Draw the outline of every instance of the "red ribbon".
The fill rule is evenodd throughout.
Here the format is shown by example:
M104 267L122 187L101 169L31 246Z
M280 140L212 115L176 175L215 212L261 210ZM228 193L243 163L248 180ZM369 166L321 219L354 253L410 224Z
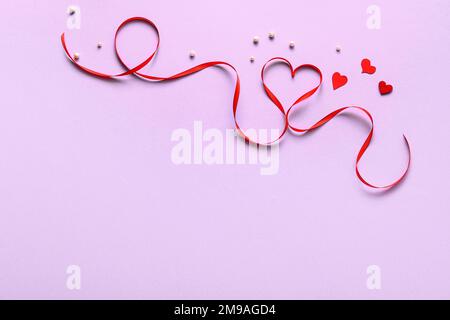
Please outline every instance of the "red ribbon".
M327 115L310 127L305 129L297 128L289 123L289 118L290 114L294 107L303 101L315 94L322 84L323 78L322 74L319 68L310 64L301 65L294 69L291 64L287 59L279 57L272 58L264 64L261 73L261 77L265 93L283 115L284 123L283 129L277 138L268 142L264 142L254 141L243 132L240 127L237 120L237 112L240 93L240 81L238 73L235 67L228 63L223 61L212 61L201 64L168 77L159 77L145 74L139 71L150 63L158 51L160 43L160 37L158 28L153 22L146 18L140 17L132 17L121 23L117 29L114 38L114 44L115 52L121 64L125 67L127 71L114 75L102 73L88 68L81 65L72 57L66 45L64 32L61 36L61 42L64 50L71 61L84 72L94 76L106 79L111 79L126 76L133 74L150 81L157 82L161 82L174 80L188 76L214 66L225 66L231 68L236 76L236 81L233 100L233 117L237 132L246 142L253 143L257 145L270 145L280 141L289 129L297 133L305 133L317 129L348 109L355 109L363 112L369 119L371 123L371 129L357 156L355 168L358 179L364 184L369 187L377 189L385 189L393 187L402 181L406 175L410 167L411 161L411 152L409 143L406 137L403 136L407 147L408 155L408 161L407 166L401 176L393 182L384 186L377 186L369 182L363 178L358 169L358 165L365 152L369 146L373 136L374 128L373 116L365 109L357 106L347 106L334 111ZM293 78L298 71L305 69L309 69L315 72L319 75L319 83L313 88L298 98L286 111L275 95L268 87L264 81L264 73L271 63L276 61L286 64L290 69ZM130 67L125 63L120 54L117 45L117 41L118 35L121 29L128 24L135 21L146 23L156 31L157 37L156 47L149 57L135 67Z

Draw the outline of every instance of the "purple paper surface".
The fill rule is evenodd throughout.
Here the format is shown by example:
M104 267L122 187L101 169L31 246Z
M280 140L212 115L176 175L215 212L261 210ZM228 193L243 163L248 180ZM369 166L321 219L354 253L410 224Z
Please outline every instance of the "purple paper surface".
M369 1L200 1L1 1L0 5L1 53L0 160L0 298L123 299L340 299L450 298L449 106L450 1L376 1L381 11L381 29L370 29L367 25ZM161 33L161 48L154 62L144 71L156 75L168 76L205 61L222 60L237 66L243 84L238 118L244 128L276 128L282 125L280 115L264 94L259 77L262 64L273 56L287 57L294 66L308 62L319 66L324 74L324 83L319 93L304 104L292 122L305 128L340 106L357 105L368 109L375 118L375 137L360 166L366 179L382 185L398 178L408 160L401 134L407 135L412 147L412 167L405 181L390 192L380 193L365 189L354 174L354 159L370 128L366 119L357 113L340 116L316 132L301 138L288 133L279 148L279 167L275 175L261 175L259 165L175 165L170 157L176 143L171 138L175 129L184 128L193 133L196 120L206 129L234 129L231 105L234 83L233 74L217 67L178 81L160 84L129 77L119 81L103 81L76 70L63 53L59 37L65 31L70 51L80 53L80 64L111 73L123 71L113 52L113 38L115 29L126 17L143 16L155 21ZM267 74L267 81L286 107L318 80L309 72L292 79L287 68L275 65ZM137 24L127 27L119 37L120 52L131 65L141 62L155 45L155 34L147 26ZM73 265L81 267L81 289L72 291L67 285L67 267ZM367 267L374 265L381 269L381 288L372 291L367 285ZM80 29L68 29L68 5L77 5L81 11ZM349 77L348 85L333 92L330 78L335 70ZM361 74L360 61L369 57L378 70L374 75ZM380 97L377 83L382 80L394 85L394 93ZM271 31L277 34L272 42L266 35ZM256 47L251 40L258 35L261 41ZM194 49L197 57L189 59L189 51ZM289 41L295 41L295 49L289 49Z

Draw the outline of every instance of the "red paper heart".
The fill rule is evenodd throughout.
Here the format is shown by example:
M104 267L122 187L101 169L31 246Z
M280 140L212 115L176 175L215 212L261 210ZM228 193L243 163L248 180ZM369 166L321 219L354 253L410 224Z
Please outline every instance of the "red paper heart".
M379 90L381 95L385 95L390 94L393 90L393 86L388 84L387 85L385 81L381 81L379 84Z
M336 90L341 87L347 84L348 80L348 79L345 75L341 75L339 72L335 72L332 77L333 89Z
M363 59L361 63L362 69L362 73L373 74L376 72L376 67L371 65L371 61L368 59Z

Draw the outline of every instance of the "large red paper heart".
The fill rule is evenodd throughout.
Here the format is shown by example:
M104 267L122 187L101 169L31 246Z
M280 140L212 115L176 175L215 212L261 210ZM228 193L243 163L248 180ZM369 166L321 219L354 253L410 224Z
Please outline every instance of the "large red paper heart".
M363 59L361 63L362 69L362 73L373 74L376 72L376 67L371 65L371 61L368 59Z
M393 90L393 86L388 84L387 85L385 81L381 81L379 84L379 90L381 95L385 95L390 94Z
M333 89L336 90L341 87L347 84L348 80L348 79L345 75L341 75L339 72L335 72L332 77Z

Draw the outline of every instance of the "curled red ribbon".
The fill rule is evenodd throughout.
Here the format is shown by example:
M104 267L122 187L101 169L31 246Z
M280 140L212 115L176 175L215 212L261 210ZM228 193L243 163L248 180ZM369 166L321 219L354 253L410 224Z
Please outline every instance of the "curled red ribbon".
M126 76L133 74L144 79L155 82L161 82L179 79L193 74L214 66L223 66L231 68L236 76L236 81L233 100L233 117L236 129L238 133L246 142L258 145L271 145L281 140L289 129L297 133L305 133L316 129L327 123L335 117L348 109L355 109L363 112L369 119L371 123L371 129L357 156L355 167L357 177L363 184L371 188L378 189L384 189L391 188L401 182L408 172L411 164L411 152L409 143L406 137L403 136L407 147L408 155L408 161L407 166L401 176L393 182L384 186L377 186L369 182L363 178L358 168L358 164L369 146L373 136L374 130L374 123L373 118L369 112L365 109L357 106L351 106L343 107L330 113L314 124L310 127L305 129L297 128L289 123L289 116L292 110L301 102L315 94L320 87L323 81L322 73L319 68L311 64L304 64L294 69L291 64L287 59L279 57L272 58L263 65L261 72L261 77L265 93L283 115L284 125L279 136L274 140L267 142L263 142L255 141L246 135L241 129L237 120L237 112L240 93L240 82L239 75L235 67L227 62L221 61L212 61L201 64L168 77L153 76L142 73L140 70L150 63L158 51L160 44L160 35L157 26L149 19L142 17L132 17L122 22L116 30L114 38L114 47L116 55L120 62L127 71L113 75L99 72L88 68L81 65L73 58L68 49L65 40L65 34L61 34L61 42L64 50L70 60L83 71L94 76L106 79L111 79ZM281 62L287 65L290 69L293 78L298 71L305 69L309 69L315 72L319 75L319 83L312 89L300 96L286 111L276 96L269 88L264 81L264 76L265 70L269 67L272 62ZM142 22L150 26L156 31L157 37L157 42L154 50L150 56L136 66L131 68L125 63L120 54L117 45L118 34L122 28L132 22Z

